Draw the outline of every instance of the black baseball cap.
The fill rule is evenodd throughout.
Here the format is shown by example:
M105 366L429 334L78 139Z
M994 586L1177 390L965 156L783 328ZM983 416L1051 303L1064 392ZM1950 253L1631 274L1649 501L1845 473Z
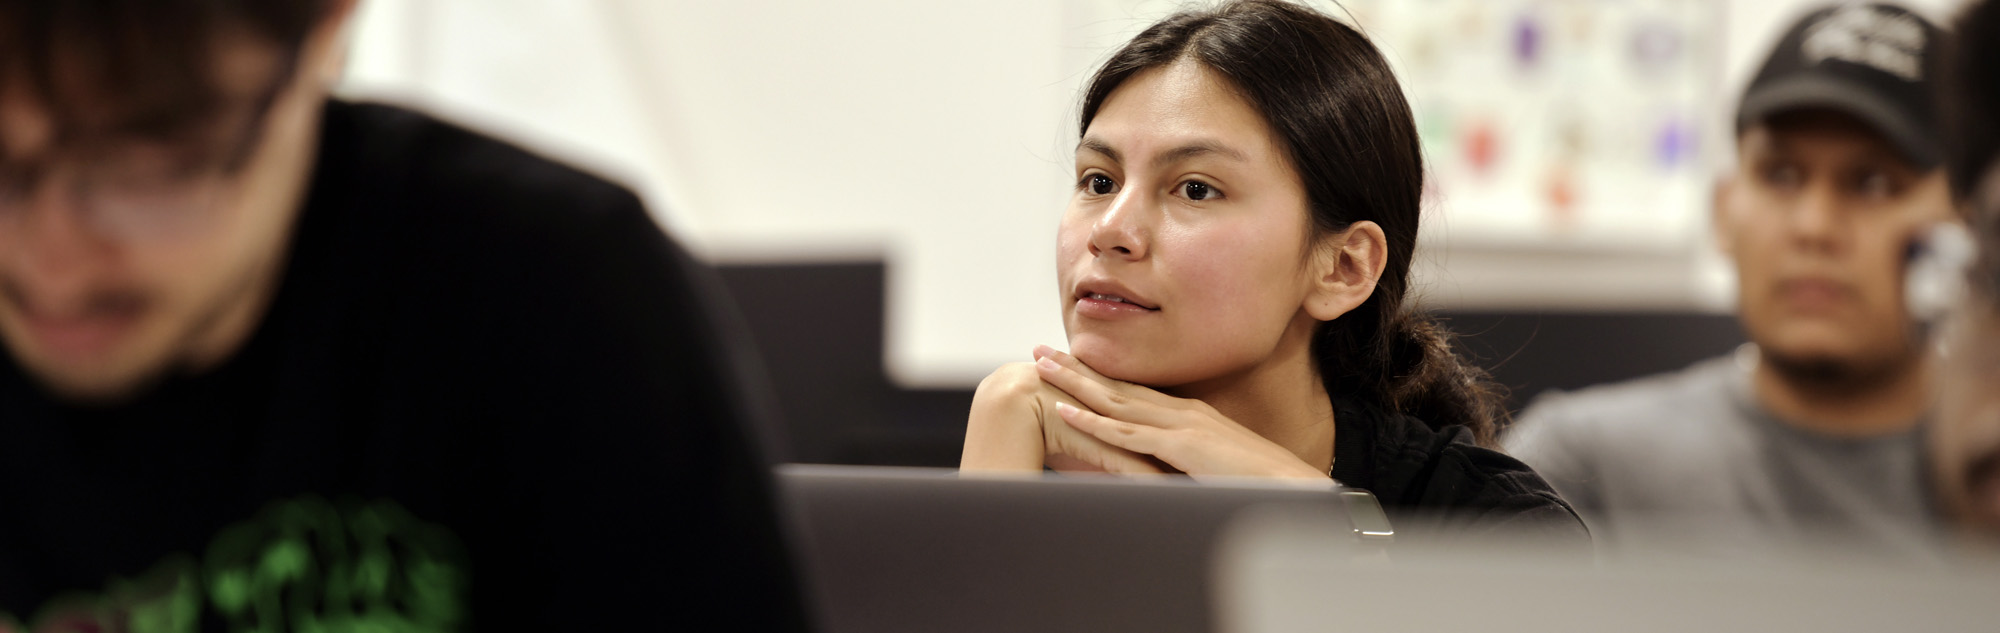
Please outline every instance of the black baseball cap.
M1797 109L1827 109L1854 115L1888 139L1911 163L1925 170L1937 166L1942 158L1939 124L1932 83L1944 36L1937 26L1905 8L1892 5L1855 3L1826 7L1807 14L1790 28L1751 81L1738 108L1736 126L1738 133L1776 114Z

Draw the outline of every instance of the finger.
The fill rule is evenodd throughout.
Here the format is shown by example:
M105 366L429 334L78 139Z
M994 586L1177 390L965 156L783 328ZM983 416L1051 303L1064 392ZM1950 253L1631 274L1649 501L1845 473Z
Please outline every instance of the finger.
M1060 364L1052 357L1044 357L1036 362L1036 369L1042 380L1079 401L1086 408L1121 420L1145 421L1151 418L1142 409L1144 403L1132 394L1117 389Z
M1124 390L1128 388L1141 389L1145 388L1128 382L1115 380L1104 376L1080 360L1069 354L1045 345L1040 345L1034 351L1034 357L1038 360L1044 358L1049 358L1061 366L1067 367L1091 379L1110 385L1116 389Z
M1058 401L1057 410L1049 411L1056 418L1043 431L1046 441L1048 467L1064 470L1064 457L1071 463L1071 471L1079 463L1092 469L1121 474L1134 474L1162 472L1162 465L1149 456L1133 453L1104 442L1060 420L1060 406L1077 406Z
M1052 443L1051 452L1045 460L1048 467L1060 471L1098 471L1117 474L1138 474L1161 473L1164 465L1149 456L1141 455L1110 445L1063 422L1057 432L1058 436Z
M1157 461L1104 443L1099 440L1085 436L1079 430L1077 443L1088 448L1072 449L1049 458L1048 467L1058 471L1096 471L1124 475L1161 474L1166 472Z
M1044 466L1048 469L1063 473L1076 472L1110 472L1109 470L1098 465L1096 461L1073 456L1066 452L1061 453L1052 453L1046 457Z
M1037 358L1045 357L1055 362L1058 366L1077 373L1087 379L1107 387L1111 392L1151 406L1158 409L1171 410L1179 409L1191 401L1166 394L1146 386L1107 377L1074 356L1042 345L1037 351L1043 354ZM1171 422L1176 421L1170 417L1162 420L1146 420L1128 419L1128 421L1140 421L1161 426L1173 426L1169 424L1154 424L1158 422Z
M1118 420L1062 403L1057 403L1058 414L1065 422L1089 435L1114 447L1135 453L1155 456L1178 468L1173 459L1160 453L1165 446L1163 429Z

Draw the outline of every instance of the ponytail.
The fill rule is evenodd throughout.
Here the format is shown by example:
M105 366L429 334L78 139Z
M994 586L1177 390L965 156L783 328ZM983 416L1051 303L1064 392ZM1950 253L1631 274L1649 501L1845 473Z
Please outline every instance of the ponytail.
M1415 312L1406 312L1395 328L1390 393L1396 409L1434 426L1455 423L1468 427L1479 445L1493 447L1499 430L1508 422L1510 415L1505 404L1507 389L1492 380L1485 369L1462 358L1451 346L1456 335L1429 316Z
M1401 302L1384 302L1381 289L1376 296L1342 318L1321 324L1313 339L1312 353L1330 395L1363 401L1385 411L1415 417L1435 430L1455 424L1467 428L1480 446L1495 447L1497 434L1511 417L1505 405L1506 389L1491 380L1486 370L1461 358L1452 347L1453 333L1423 313L1384 307Z

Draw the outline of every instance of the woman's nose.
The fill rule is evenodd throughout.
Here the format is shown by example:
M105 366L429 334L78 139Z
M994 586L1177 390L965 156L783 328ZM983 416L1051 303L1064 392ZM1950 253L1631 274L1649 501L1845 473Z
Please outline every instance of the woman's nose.
M1149 248L1151 214L1147 208L1147 201L1150 197L1140 187L1128 187L1116 196L1093 226L1090 245L1091 254L1098 256L1110 256L1133 260L1143 259L1148 254Z

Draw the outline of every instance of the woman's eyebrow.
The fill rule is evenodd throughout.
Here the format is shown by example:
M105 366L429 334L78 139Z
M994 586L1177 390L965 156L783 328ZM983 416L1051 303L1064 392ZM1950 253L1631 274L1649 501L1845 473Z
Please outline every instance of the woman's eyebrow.
M1165 166L1199 156L1212 154L1238 161L1247 161L1245 154L1218 142L1207 140L1198 140L1159 154L1152 162L1155 167ZM1121 154L1107 143L1098 138L1084 138L1078 145L1079 151L1089 151L1102 155L1116 163L1123 163Z
M1080 140L1078 147L1079 151L1087 150L1101 155L1116 163L1122 164L1122 156L1117 150L1102 140L1094 137L1087 137Z
M1162 153L1153 160L1155 167L1162 167L1200 156L1213 154L1237 161L1243 161L1247 160L1246 156L1241 152L1217 142L1204 140L1199 140Z

